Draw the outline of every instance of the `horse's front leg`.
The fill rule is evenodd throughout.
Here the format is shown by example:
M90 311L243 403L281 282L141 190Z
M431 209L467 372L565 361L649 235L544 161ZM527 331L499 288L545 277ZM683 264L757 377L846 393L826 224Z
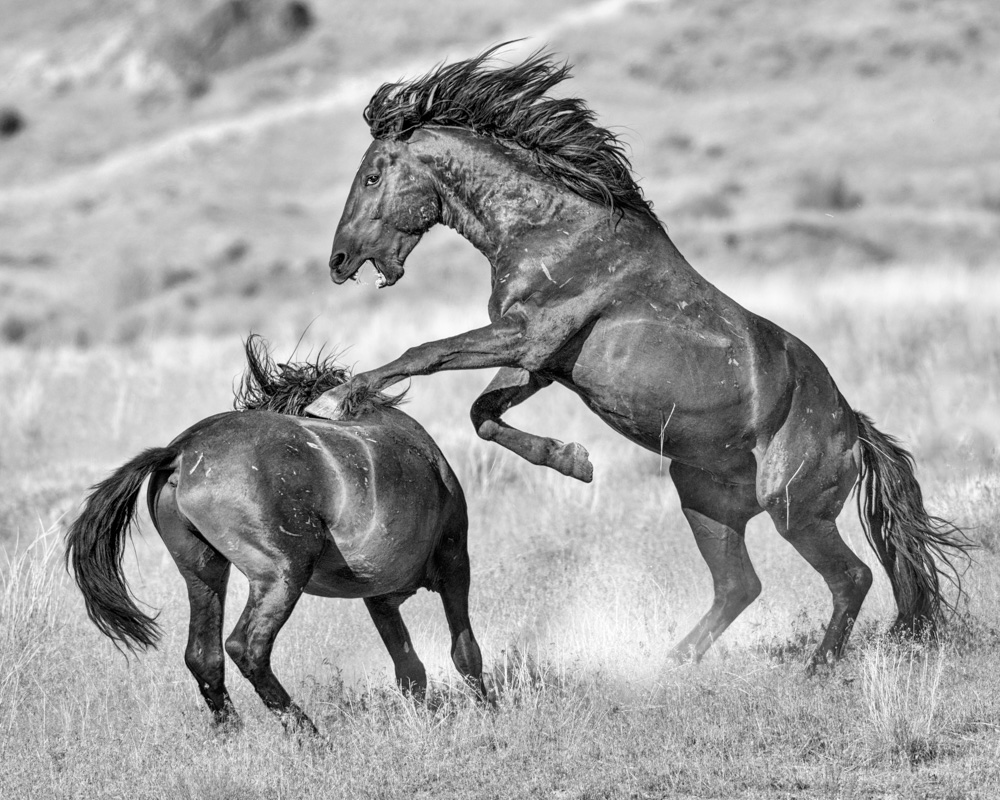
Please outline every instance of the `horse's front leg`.
M554 439L533 435L514 428L503 421L500 416L513 406L525 401L535 393L551 384L551 380L519 368L502 368L472 406L471 415L473 425L481 438L494 442L510 450L531 463L549 467L561 473L585 482L590 482L593 477L593 467L589 460L589 454L583 446L575 442L566 444Z
M379 391L411 376L431 374L438 371L504 367L521 367L527 369L540 364L560 347L566 339L557 337L557 329L529 333L525 316L519 312L502 318L490 325L448 338L423 344L409 349L399 358L377 369L356 375L350 384L345 384L324 393L306 408L307 414L338 420L343 414L343 402L362 388L372 391Z

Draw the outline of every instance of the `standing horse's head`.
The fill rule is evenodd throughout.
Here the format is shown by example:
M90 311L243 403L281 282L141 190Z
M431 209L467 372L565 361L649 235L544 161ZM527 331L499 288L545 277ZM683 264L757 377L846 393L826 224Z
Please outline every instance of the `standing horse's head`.
M379 139L370 146L356 175L335 235L329 264L332 280L339 284L354 276L366 261L372 261L379 274L378 287L392 286L404 273L404 261L425 232L441 219L441 207L439 198L429 172L410 152L406 141Z

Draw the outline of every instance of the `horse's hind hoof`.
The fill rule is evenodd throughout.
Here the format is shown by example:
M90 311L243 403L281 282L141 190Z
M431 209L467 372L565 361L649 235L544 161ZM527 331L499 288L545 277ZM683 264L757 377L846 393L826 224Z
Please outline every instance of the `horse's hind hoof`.
M299 709L291 709L284 712L280 712L278 715L286 734L298 737L315 737L320 736L319 730L308 716Z
M836 668L837 660L832 652L817 651L809 660L805 667L804 673L807 678L834 674Z
M230 704L223 711L217 712L213 715L212 727L215 732L225 738L239 734L243 729L243 722L240 716Z
M553 452L549 465L561 473L586 483L593 481L593 466L589 459L589 452L579 443L564 444Z

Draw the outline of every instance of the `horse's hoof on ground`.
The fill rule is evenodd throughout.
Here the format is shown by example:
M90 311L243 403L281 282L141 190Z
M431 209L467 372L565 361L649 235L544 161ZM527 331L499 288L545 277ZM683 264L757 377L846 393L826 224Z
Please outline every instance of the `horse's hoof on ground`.
M810 659L806 665L804 672L808 678L824 675L830 675L835 671L836 661L832 653L824 653L816 652Z
M589 452L581 445L574 442L561 446L554 454L552 461L552 466L561 473L586 483L593 481L593 466L589 460Z
M486 681L482 678L477 679L467 680L468 685L472 689L477 704L492 712L498 711L498 695L495 687L491 686L488 687Z
M243 730L244 724L241 717L234 710L230 710L224 715L216 715L213 721L212 726L213 730L218 734L224 737L234 736L238 734Z
M291 712L286 712L279 715L282 724L286 733L299 738L320 736L319 731L310 718L302 712L297 713Z
M699 660L691 649L680 650L675 648L668 653L667 658L668 662L671 666L678 667L696 664Z

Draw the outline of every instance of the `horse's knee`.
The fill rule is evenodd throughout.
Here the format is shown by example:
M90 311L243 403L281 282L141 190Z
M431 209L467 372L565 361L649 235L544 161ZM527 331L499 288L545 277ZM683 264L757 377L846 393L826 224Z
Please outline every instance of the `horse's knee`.
M185 652L185 663L189 670L198 680L211 684L217 683L223 679L224 669L224 659L221 649L207 649L200 643L190 643Z
M476 398L470 409L470 417L474 428L478 431L483 423L494 419L498 416L495 404L486 392Z
M860 562L846 568L842 573L829 581L830 587L834 594L836 602L840 594L849 605L853 601L859 603L865 598L873 582L872 572L868 566Z
M249 671L250 667L248 656L248 649L246 640L235 633L226 640L225 649L230 657L244 675Z
M873 582L873 575L871 569L866 565L862 563L853 568L848 571L852 579L859 590L867 593Z

